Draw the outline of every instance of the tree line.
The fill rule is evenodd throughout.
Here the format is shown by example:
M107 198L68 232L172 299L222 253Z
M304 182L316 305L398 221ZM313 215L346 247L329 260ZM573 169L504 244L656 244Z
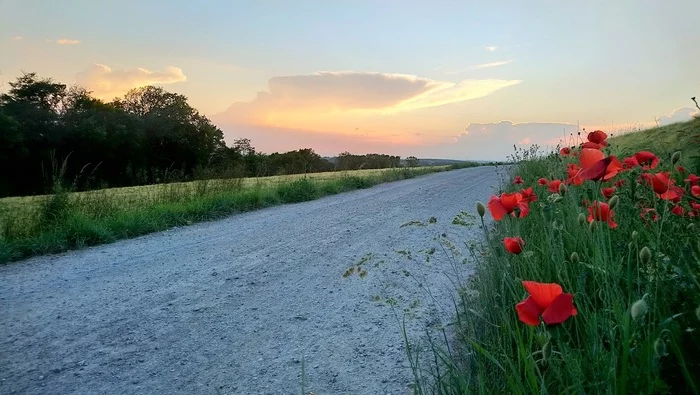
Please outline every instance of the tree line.
M168 92L159 87L148 86L131 90L122 97L107 103L91 96L91 92L80 86L68 86L48 78L41 78L35 73L25 73L9 84L8 91L0 96L0 197L51 193L58 183L67 183L76 190L142 185L202 178L229 178L361 169L397 167L401 165L401 157L380 154L356 155L344 152L333 158L325 159L309 148L280 153L265 154L256 150L249 139L239 138L227 147L222 130L188 104L186 96Z

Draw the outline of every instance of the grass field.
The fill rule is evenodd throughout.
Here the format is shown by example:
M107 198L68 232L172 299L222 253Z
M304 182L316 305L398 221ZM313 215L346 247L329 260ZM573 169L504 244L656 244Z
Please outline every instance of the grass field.
M692 173L700 174L698 159L700 120L611 138L608 147L585 152L574 148L575 155L518 151L512 179L488 203L475 210L480 216L493 216L496 225L485 229L486 243L469 246L467 254L477 268L468 289L461 291L455 321L456 337L452 343L433 342L432 366L415 366L418 393L461 394L469 393L556 394L700 393L700 185ZM640 151L652 151L634 158L640 163L620 170L610 158L580 174L576 168L594 151L601 157L616 153L620 161Z
M61 192L53 195L5 198L0 200L0 263L25 258L33 255L59 252L113 241L201 221L215 219L238 212L248 211L278 204L311 200L319 197L372 186L378 184L456 168L477 166L473 163L466 162L461 165L389 169L378 169L255 178L198 181L80 192Z

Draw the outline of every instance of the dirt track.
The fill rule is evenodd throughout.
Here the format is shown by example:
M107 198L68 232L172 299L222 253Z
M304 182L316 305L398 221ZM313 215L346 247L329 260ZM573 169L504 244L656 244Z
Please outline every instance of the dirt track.
M480 236L477 230L451 225L452 218L463 209L473 213L475 201L486 202L498 182L495 168L484 167L440 173L329 197L306 203L280 206L79 251L0 266L0 394L300 394L303 362L305 367L306 390L321 394L408 394L411 375L396 314L402 319L406 308L408 333L411 340L421 337L426 327L449 320L453 267L434 238L445 232L456 242ZM343 277L345 270L362 259L368 275ZM426 221L433 215L438 221L432 225L399 227L412 220ZM418 280L432 292L432 298L419 288ZM393 310L386 301L390 298L397 302ZM468 273L469 267L460 266L460 273Z

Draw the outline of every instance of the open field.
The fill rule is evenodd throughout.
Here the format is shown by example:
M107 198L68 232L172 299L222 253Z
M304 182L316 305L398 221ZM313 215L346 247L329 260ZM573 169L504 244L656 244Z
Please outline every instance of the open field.
M435 335L449 321L455 281L473 268L460 264L435 240L444 234L460 242L480 237L473 229L452 224L455 214L487 197L499 180L495 167L479 167L428 175L328 197L301 204L283 205L59 255L38 257L0 267L0 298L4 307L0 319L0 387L3 394L69 394L76 393L135 394L283 394L309 392L320 394L409 394L412 375L403 344L402 320L411 343L424 335L427 327ZM351 266L367 273L342 276ZM419 220L423 225L401 226Z

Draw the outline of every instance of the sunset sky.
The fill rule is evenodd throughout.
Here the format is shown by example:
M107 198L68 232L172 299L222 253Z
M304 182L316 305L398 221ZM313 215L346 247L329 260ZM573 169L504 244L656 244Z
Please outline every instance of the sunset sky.
M700 95L700 1L619 0L575 2L547 1L511 2L465 1L281 1L156 1L0 0L0 92L23 71L86 87L98 97L108 101L134 87L155 84L188 97L190 104L209 117L224 131L228 142L241 137L249 137L256 148L268 153L308 147L325 156L347 151L360 154L372 152L460 159L504 159L515 145L556 145L561 138L581 128L615 131L688 119L694 110L690 97Z

